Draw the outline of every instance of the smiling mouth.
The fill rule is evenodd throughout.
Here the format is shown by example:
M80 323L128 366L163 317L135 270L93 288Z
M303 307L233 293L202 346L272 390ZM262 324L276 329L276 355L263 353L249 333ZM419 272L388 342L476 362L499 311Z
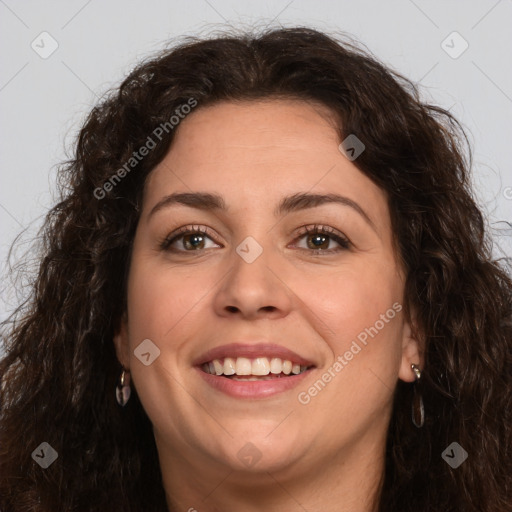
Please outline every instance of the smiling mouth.
M259 357L253 358L239 357L235 358L228 357L221 359L214 359L200 366L201 370L208 374L227 378L238 381L261 381L279 379L301 374L313 367L299 364L290 360L278 358Z

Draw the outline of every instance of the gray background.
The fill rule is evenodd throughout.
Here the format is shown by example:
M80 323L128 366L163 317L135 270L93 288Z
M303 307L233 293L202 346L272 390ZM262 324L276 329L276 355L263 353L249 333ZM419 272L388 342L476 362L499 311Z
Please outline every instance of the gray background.
M451 110L468 130L474 150L474 183L479 202L494 233L496 256L512 254L512 229L504 221L512 221L512 146L511 142L512 110L512 0L386 0L285 0L261 1L209 0L163 1L90 0L30 1L0 0L0 31L1 51L0 100L2 135L0 139L0 262L1 279L0 321L23 296L23 280L13 286L6 277L8 249L16 236L25 229L10 264L16 264L23 252L31 255L29 242L36 234L45 213L56 200L55 173L57 165L64 160L77 131L90 108L106 90L120 82L138 60L163 47L166 41L182 35L205 35L231 25L235 27L308 25L328 32L343 31L359 39L383 62L421 85L424 98ZM39 53L51 50L51 44L58 44L57 50L45 59Z

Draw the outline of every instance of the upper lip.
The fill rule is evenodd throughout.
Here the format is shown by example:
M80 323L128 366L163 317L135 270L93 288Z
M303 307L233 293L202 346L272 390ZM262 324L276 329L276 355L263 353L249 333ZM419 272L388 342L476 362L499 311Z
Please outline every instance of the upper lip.
M313 362L303 357L291 350L275 343L245 343L231 343L209 349L201 355L194 361L194 365L201 365L217 359L222 359L228 357L245 357L250 358L259 357L280 358L284 360L289 360L295 363L306 366L314 366Z

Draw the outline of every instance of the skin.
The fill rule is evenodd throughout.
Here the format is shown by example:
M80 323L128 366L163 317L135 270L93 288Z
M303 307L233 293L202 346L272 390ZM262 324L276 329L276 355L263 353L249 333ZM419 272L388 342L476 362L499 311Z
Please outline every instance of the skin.
M114 340L119 361L131 372L131 380L153 425L169 510L320 511L368 512L376 509L370 499L378 497L383 471L385 442L397 380L414 381L411 363L421 364L420 346L402 312L397 313L306 405L299 402L297 394L307 390L348 350L358 334L371 326L396 303L403 305L404 277L393 248L390 216L385 193L339 151L340 140L332 117L323 106L296 100L268 100L199 107L181 122L172 146L164 160L152 171L146 183L140 221L136 232L128 281L128 308ZM252 337L268 339L286 347L315 362L316 368L298 387L270 398L251 400L232 398L208 386L191 363L208 348ZM340 194L358 203L374 226L350 206L328 204L275 217L273 210L283 197L300 192ZM207 211L176 204L150 215L152 208L168 193L201 191L220 194L229 211ZM346 250L330 237L321 247L333 251L313 255L315 234L298 234L299 228L318 224L333 227L353 244ZM184 245L186 237L173 241L176 252L161 249L159 243L178 228L189 225L208 227L210 234L199 240L199 249ZM248 235L254 238L264 251L253 263L247 263L235 250ZM133 353L144 339L149 339L160 349L160 356L146 367ZM261 458L249 468L236 454L250 441Z

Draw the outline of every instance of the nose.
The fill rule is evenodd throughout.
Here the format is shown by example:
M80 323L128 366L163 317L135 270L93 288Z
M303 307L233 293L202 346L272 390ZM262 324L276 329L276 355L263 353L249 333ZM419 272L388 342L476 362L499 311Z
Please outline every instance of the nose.
M246 261L234 250L232 260L232 266L223 280L214 298L214 305L216 313L220 316L230 316L237 315L250 321L259 318L279 318L287 315L291 311L293 293L287 285L283 271L279 269L276 258L271 258L270 249L263 251L260 256L251 262Z

